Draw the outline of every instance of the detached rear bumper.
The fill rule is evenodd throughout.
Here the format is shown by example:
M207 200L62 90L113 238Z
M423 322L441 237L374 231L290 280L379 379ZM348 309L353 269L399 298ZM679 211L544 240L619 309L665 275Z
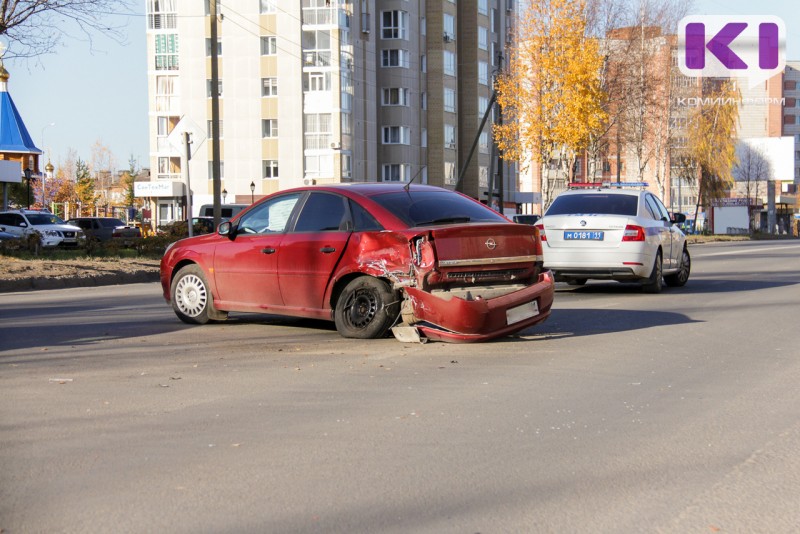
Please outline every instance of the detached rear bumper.
M539 275L537 283L519 290L495 298L467 300L459 297L444 298L412 287L405 288L411 302L416 327L428 338L436 340L454 342L473 342L490 340L517 332L546 320L550 314L554 296L554 279L552 273L547 271Z

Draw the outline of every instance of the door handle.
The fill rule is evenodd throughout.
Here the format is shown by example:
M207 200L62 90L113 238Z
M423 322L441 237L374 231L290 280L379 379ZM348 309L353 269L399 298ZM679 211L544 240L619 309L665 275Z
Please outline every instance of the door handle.
M275 249L271 247L266 247L268 248L264 248L260 251L264 254L272 254L276 252L276 249Z
M324 247L320 249L320 252L327 254L330 253L335 252L336 249L333 247Z

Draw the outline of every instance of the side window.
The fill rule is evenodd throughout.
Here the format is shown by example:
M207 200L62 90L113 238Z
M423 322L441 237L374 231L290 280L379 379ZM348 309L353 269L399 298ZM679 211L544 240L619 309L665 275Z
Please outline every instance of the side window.
M12 218L10 214L0 214L0 225L5 225L12 226L13 224Z
M350 210L352 215L354 226L354 231L380 231L384 229L366 210L354 201L350 200Z
M658 212L658 209L653 200L651 195L647 195L645 198L645 204L649 217L655 220L659 220L660 216Z
M338 195L312 192L306 202L301 211L293 232L309 232L338 231L343 228L343 224L346 220L345 199Z
M263 203L251 210L239 220L237 233L248 234L255 234L278 233L284 232L294 208L301 195L299 192L278 197Z
M651 214L655 220L662 220L665 218L669 220L668 214L666 213L666 209L661 210L663 207L658 199L652 195L648 194L646 197L646 201L648 210Z
M664 205L658 197L653 196L653 200L654 200L658 208L660 215L660 219L666 218L667 221L669 221L671 217L668 211Z

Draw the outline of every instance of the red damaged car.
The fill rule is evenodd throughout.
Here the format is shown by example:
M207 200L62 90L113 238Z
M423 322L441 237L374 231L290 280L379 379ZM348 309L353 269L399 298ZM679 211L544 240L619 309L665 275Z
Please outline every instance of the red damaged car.
M195 324L226 320L228 312L254 312L331 320L344 338L383 338L391 329L400 340L411 331L416 336L455 342L482 341L514 333L543 321L550 315L555 283L550 271L543 271L541 242L536 227L513 223L474 199L449 190L418 184L360 183L305 187L279 192L258 202L232 220L221 224L216 233L180 240L168 248L161 262L161 280L164 296L182 321Z

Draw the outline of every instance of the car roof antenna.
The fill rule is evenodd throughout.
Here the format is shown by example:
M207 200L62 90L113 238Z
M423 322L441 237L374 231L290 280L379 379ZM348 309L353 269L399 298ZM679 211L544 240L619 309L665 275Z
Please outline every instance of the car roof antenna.
M417 172L404 186L404 191L408 192L410 188L410 184L417 178L425 167L424 166L420 166L420 168Z

